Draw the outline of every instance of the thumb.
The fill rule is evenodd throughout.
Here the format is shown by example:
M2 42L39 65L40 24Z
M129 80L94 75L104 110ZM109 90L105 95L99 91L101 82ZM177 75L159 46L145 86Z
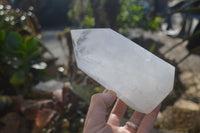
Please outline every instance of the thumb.
M116 93L110 90L106 91L108 92L103 93L99 93L92 96L90 105L87 116L84 128L85 128L84 130L90 129L91 130L93 128L98 128L98 129L102 128L102 125L105 126L106 120L107 108L111 106L115 100L116 98ZM98 130L96 129L95 129L96 131Z

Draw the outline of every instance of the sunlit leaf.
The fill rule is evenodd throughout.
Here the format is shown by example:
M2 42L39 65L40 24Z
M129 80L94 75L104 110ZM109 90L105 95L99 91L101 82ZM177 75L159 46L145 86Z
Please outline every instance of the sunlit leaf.
M10 83L14 85L20 85L24 83L25 81L25 72L23 71L18 71L16 72L15 72L12 76L10 80Z
M103 89L99 87L95 87L94 90L95 92L100 93L102 90Z
M92 17L87 17L89 16L85 17L84 21L84 25L86 25L88 27L93 27L94 25L94 18Z

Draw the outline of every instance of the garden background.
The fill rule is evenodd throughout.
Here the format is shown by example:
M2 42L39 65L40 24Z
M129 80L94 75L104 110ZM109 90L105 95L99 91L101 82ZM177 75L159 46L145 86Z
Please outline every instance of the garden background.
M102 92L104 88L77 68L74 57L70 31L71 29L90 28L110 28L122 34L138 44L176 67L176 74L174 88L167 98L163 101L161 111L159 114L154 127L154 133L200 133L200 30L200 0L99 0L6 0L0 0L0 104L0 133L71 133L77 133L82 132L83 126L91 96L95 93ZM126 122L134 111L129 108L126 113L123 121Z

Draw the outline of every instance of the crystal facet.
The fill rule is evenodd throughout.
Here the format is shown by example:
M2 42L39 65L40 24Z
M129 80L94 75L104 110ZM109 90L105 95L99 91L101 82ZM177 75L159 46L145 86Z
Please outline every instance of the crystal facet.
M135 110L144 113L150 113L169 93L173 88L175 68L171 65L149 52L135 43L116 32L110 29L81 29L79 30L72 30L71 32L76 60L78 67L88 75L99 83L106 88L112 90L116 92L118 97L129 106Z

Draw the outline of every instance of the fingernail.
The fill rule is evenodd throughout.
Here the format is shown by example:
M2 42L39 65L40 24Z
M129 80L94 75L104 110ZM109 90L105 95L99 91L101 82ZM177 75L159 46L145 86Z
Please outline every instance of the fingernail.
M115 91L109 90L105 93L107 94L116 96L116 93L114 92Z

